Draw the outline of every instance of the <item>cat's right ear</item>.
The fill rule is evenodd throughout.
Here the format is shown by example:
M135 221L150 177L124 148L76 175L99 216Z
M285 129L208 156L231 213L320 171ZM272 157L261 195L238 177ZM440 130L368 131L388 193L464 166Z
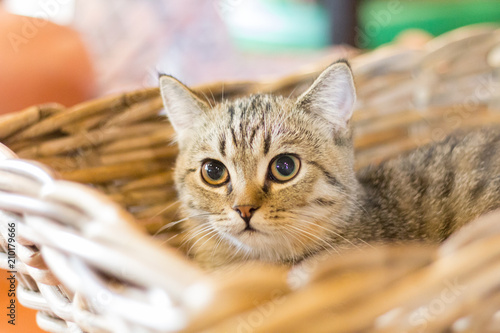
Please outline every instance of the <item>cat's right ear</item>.
M178 135L180 135L193 128L197 120L208 107L208 105L196 96L189 88L173 77L168 75L162 74L159 79L160 89L166 112L171 123Z

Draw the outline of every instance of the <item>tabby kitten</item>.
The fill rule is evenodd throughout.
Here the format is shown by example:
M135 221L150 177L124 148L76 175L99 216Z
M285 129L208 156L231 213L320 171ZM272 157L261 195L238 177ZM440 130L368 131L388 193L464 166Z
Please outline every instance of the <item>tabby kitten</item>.
M320 251L332 251L361 242L388 241L442 241L454 231L481 214L500 206L500 132L493 130L451 136L442 142L424 147L400 157L355 173L351 118L355 101L355 87L348 62L340 61L327 68L304 94L296 100L270 95L255 95L210 106L173 77L163 75L160 79L161 91L168 116L176 132L180 151L175 172L176 185L186 218L183 227L191 241L189 251L204 267L215 267L242 260L260 260L278 263L295 263Z

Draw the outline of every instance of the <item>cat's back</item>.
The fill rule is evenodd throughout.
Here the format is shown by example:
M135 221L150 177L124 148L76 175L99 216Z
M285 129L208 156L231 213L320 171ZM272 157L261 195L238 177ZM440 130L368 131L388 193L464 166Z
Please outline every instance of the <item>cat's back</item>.
M365 215L365 223L379 223L385 227L375 232L374 238L399 238L425 240L443 240L452 232L478 216L496 208L500 207L500 126L465 132L457 132L449 136L445 140L427 145L376 166L371 166L358 171L358 178L364 190L364 203L370 213Z

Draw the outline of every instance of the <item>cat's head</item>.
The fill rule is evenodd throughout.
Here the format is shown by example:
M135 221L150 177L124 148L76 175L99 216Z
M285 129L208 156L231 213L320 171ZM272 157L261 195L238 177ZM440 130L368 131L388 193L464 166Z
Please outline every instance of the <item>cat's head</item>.
M272 261L294 261L323 248L330 249L332 240L354 210L356 181L353 169L353 151L350 121L355 100L355 90L351 70L346 62L341 61L330 66L321 74L308 90L296 100L270 95L255 95L211 106L199 98L185 86L175 79L165 75L160 78L161 91L168 116L176 132L180 149L175 174L176 186L186 214L194 223L193 232L198 233L198 243L202 244L210 238L219 240L218 245L228 247L250 258Z

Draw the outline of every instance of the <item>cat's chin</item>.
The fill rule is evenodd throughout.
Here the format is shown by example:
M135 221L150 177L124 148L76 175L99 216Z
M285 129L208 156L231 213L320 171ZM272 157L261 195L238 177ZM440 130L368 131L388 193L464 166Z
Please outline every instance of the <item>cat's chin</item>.
M253 248L262 241L262 237L267 237L266 233L263 232L254 228L246 228L242 230L234 234L234 235L226 233L224 234L225 238L231 241L234 245L241 246L245 245Z
M234 235L228 234L224 234L223 237L231 243L235 248L234 250L238 252L243 252L246 259L255 260L261 260L269 262L280 263L284 262L297 261L303 257L307 250L299 247L295 244L284 244L285 242L276 242L276 236L264 231L252 228L243 230Z

